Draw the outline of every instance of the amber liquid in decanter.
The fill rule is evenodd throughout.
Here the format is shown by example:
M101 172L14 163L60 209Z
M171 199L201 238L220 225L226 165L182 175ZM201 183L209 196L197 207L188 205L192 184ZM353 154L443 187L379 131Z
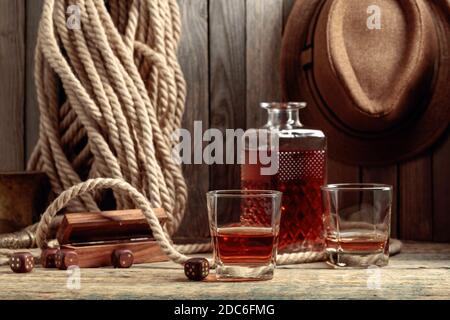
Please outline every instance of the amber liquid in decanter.
M301 125L298 114L301 104L270 104L265 106L269 113L269 123L264 127L270 130L275 129L279 131L279 147L277 152L278 172L273 175L261 175L261 163L250 164L246 161L241 168L241 185L243 189L254 190L277 190L283 192L282 201L279 240L278 248L280 252L323 251L325 244L324 235L322 201L320 187L326 183L326 138L320 130L308 129ZM246 159L251 158L251 153L259 151L246 148L245 152Z

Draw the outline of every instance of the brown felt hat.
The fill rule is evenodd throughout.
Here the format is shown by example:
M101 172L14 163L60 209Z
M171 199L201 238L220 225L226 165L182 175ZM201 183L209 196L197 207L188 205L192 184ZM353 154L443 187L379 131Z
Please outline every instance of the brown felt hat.
M297 0L289 18L283 39L282 58L282 80L284 99L292 101L305 100L310 106L301 114L305 124L323 129L329 140L329 152L331 157L351 164L385 164L407 159L427 149L448 129L450 118L450 0Z

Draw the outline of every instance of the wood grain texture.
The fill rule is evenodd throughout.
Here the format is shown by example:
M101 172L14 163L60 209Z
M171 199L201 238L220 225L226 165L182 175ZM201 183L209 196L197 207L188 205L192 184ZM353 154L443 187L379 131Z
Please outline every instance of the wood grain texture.
M360 182L360 167L344 164L333 159L328 158L328 183L351 183Z
M450 134L447 134L447 136L442 144L437 148L433 154L433 241L441 241L450 242Z
M26 79L25 84L25 91L26 95L25 104L25 161L28 160L37 142L39 133L39 109L37 101L35 84L34 79L34 55L40 16L42 10L43 0L29 0L25 1L26 7L26 71L25 75Z
M432 240L433 211L432 204L432 187L431 156L423 156L421 157L400 165L400 182L399 206L400 214L399 218L400 228L400 235L401 239Z
M246 29L247 41L246 45L247 85L247 128L258 128L265 124L267 120L267 113L258 106L262 102L279 101L281 97L280 87L279 64L283 23L283 0L247 0L246 13Z
M0 5L0 120L0 171L14 171L23 169L24 165L24 125L23 121L24 115L24 98L25 94L24 90L25 72L25 0L1 0Z
M399 191L398 180L398 168L395 164L391 166L383 167L367 167L362 169L362 182L367 183L378 183L387 184L393 186L392 212L391 215L391 236L397 237L398 231L397 232L398 224L398 215L397 205L398 199L397 195Z
M98 268L112 265L111 257L115 250L130 250L133 254L134 260L133 264L138 264L154 262L168 261L168 257L162 252L158 243L153 240L147 240L143 241L124 242L116 243L108 243L99 245L81 246L65 245L61 248L75 251L78 256L78 266L81 268Z
M245 53L246 9L244 0L211 0L209 8L210 36L210 127L220 129L226 138L225 129L245 129L246 123L245 113L246 103L246 68ZM211 165L210 172L210 190L227 189L235 189L240 187L240 166L231 164ZM236 158L237 150L233 150Z
M203 129L207 129L209 122L209 72L208 29L208 0L178 0L182 17L182 38L179 50L179 58L188 88L186 107L183 122L183 127L189 130L193 136L194 121L202 121L203 125ZM177 235L195 237L208 236L209 232L207 220L206 202L206 198L205 194L208 190L209 184L209 167L203 164L195 165L184 165L184 174L187 182L189 195L187 211Z
M81 243L112 240L144 238L152 237L152 233L147 220L142 211L137 208L132 210L120 210L97 212L71 213L65 214L57 233L56 237L58 240L59 244ZM153 211L162 225L166 221L167 216L162 208L154 208Z
M391 258L388 266L380 269L331 269L324 263L316 263L277 267L273 280L254 282L215 282L212 274L205 282L190 282L184 276L182 267L171 262L136 265L129 269L102 268L98 269L82 269L81 290L67 290L67 273L63 271L43 269L39 267L25 276L12 273L9 267L0 267L0 299L187 299L322 299L450 299L450 279L449 274L450 244L406 243L401 253Z

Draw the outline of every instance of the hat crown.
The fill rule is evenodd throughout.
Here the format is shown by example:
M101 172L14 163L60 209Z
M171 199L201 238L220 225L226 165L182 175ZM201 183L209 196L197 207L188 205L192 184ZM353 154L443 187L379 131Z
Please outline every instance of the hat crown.
M436 32L427 8L422 0L401 1L391 0L360 0L356 1L334 0L327 3L319 18L319 26L315 35L315 44L316 68L323 68L323 64L316 61L326 62L329 66L329 75L322 76L323 70L317 71L319 89L330 106L334 105L333 100L338 97L347 102L339 109L334 110L339 118L350 127L360 131L377 131L389 129L410 115L414 103L424 97L431 88L436 58L437 44ZM335 89L329 90L329 78L335 78ZM326 78L326 84L321 81Z

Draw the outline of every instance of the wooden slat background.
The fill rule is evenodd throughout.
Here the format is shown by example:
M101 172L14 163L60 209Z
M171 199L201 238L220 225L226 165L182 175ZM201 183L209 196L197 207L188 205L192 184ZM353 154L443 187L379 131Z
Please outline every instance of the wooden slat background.
M24 85L25 79L25 54L26 50L25 31L25 4L24 0L1 0L0 5L0 100L1 105L0 108L0 168L3 170L21 170L24 166L24 105L25 89Z
M210 99L209 84L210 69L209 68L209 49L208 0L185 0L179 2L182 16L183 30L183 35L179 52L179 57L182 62L182 67L186 80L189 85L184 120L184 127L192 131L194 123L194 121L202 121L205 127L209 123L210 113L208 108ZM206 201L205 194L209 187L209 169L207 165L190 165L185 167L184 173L186 177L189 177L189 199L188 212L190 213L181 227L180 233L186 235L190 235L194 237L202 237L208 234L206 207Z
M178 54L189 86L184 127L192 129L194 120L201 120L206 125L221 129L258 127L265 121L265 114L258 107L259 101L280 99L279 61L282 33L294 0L179 0L183 21L183 39ZM22 170L37 140L39 115L36 102L33 75L33 58L38 21L43 0L0 0L0 171L11 171ZM332 160L329 161L329 182L382 182L394 185L395 191L392 234L405 239L450 241L450 141L448 134L434 148L418 158L407 162L385 167L370 168L344 165ZM200 237L207 235L205 192L210 189L235 188L239 186L239 169L235 166L223 166L189 165L184 170L190 188L190 199L189 208L179 234Z

